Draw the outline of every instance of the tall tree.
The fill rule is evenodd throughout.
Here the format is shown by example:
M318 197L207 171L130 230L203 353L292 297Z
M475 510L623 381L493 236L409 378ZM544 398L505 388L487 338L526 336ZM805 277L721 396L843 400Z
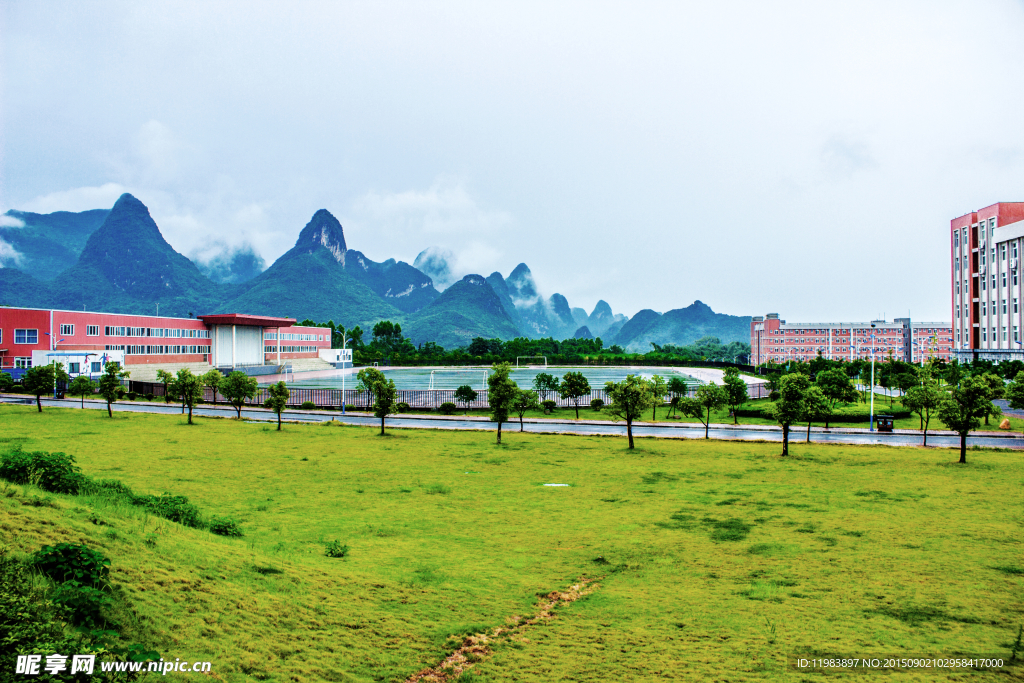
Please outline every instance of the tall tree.
M454 396L456 401L463 404L464 410L468 411L469 404L476 400L478 396L477 392L468 385L462 385L455 390Z
M611 404L609 411L612 415L622 418L627 423L628 449L634 449L634 443L632 431L633 421L641 417L646 410L653 404L654 398L649 381L635 375L627 375L626 379L617 383L610 381L606 383L606 393Z
M827 403L827 413L824 418L825 428L829 429L829 421L839 405L856 402L858 394L848 374L842 368L833 368L822 372L817 375L815 383L821 391Z
M224 378L223 374L218 369L213 368L201 376L200 380L203 386L211 389L213 402L216 406L217 399L217 395L220 384Z
M168 389L169 385L173 382L174 376L166 370L160 369L156 373L158 381L163 384L165 403L171 403L171 394Z
M14 382L12 377L10 373L0 372L0 392L6 392L10 390L13 386Z
M828 417L830 410L828 401L821 389L812 383L809 387L805 395L804 402L803 415L802 419L807 422L807 429L806 442L810 444L811 424L814 421L822 421Z
M369 367L360 370L357 374L358 386L359 390L369 392L374 398L374 413L381 421L381 436L385 436L385 419L387 415L397 412L397 390L393 380L389 379L379 370L375 368Z
M76 377L69 386L68 393L73 396L77 395L81 397L81 408L84 409L84 400L85 396L93 394L96 388L96 384L85 374Z
M738 417L737 415L738 407L748 400L747 384L741 377L737 368L731 367L725 369L723 376L723 388L727 396L727 402L733 414L734 420L734 424L738 424Z
M958 433L960 437L960 456L959 463L966 464L966 439L969 433L981 425L981 418L991 411L990 389L987 383L981 376L966 376L961 379L959 385L953 388L939 403L936 413L946 427Z
M1020 371L1005 389L1004 394L1010 408L1016 410L1024 410L1024 371Z
M561 398L571 400L575 407L576 419L579 420L579 400L584 396L589 395L591 389L588 381L582 372L566 372L563 376L562 381L558 389Z
M652 407L652 421L657 421L656 415L657 407L664 402L664 397L668 392L668 386L664 379L658 375L653 375L650 381L653 400Z
M710 416L713 411L719 410L727 405L728 396L725 390L713 382L701 386L697 389L693 398L688 398L681 402L681 411L685 415L699 419L705 427L705 439L709 438L709 432Z
M35 395L37 403L38 412L42 412L41 403L41 396L44 394L52 394L55 390L56 374L54 365L50 364L33 366L28 369L23 377L22 382L23 386L28 393Z
M519 389L516 383L510 379L511 366L508 362L496 363L492 366L492 372L488 378L488 399L491 415L491 420L498 423L497 438L497 443L501 444L501 429L503 422L507 422Z
M559 382L558 378L551 374L542 372L536 375L533 382L534 389L538 394L541 401L547 400L548 394L559 391Z
M286 406L290 393L286 385L282 380L269 387L268 396L263 405L277 414L277 431L281 431L281 415Z
M1005 382L999 375L993 372L988 372L981 375L989 389L988 397L990 402L990 408L984 415L985 424L989 425L989 416L999 417L1002 413L1000 408L990 401L1003 398L1005 394Z
M523 419L526 412L540 408L539 398L536 392L532 390L524 390L520 389L517 393L513 402L512 407L513 411L518 415L520 420L521 432L524 431L523 424Z
M129 377L129 372L121 369L120 363L115 362L107 362L104 369L104 373L100 376L99 383L99 392L107 402L108 416L112 419L112 403L118 399L118 392L122 386L122 380Z
M171 386L175 394L182 396L183 409L187 407L188 415L188 424L193 425L193 409L196 403L202 399L203 393L203 381L201 377L194 374L187 368L180 368L176 374Z
M921 384L910 388L903 399L904 407L919 415L921 430L923 434L923 446L927 446L927 432L931 416L939 406L945 395L938 387L936 381L930 377L926 377Z
M806 394L810 386L810 381L808 377L800 373L790 373L780 377L778 383L779 398L771 403L764 412L779 423L783 431L783 447L782 456L788 456L789 433L792 424L802 419L804 412L804 402Z
M235 408L237 419L240 419L241 410L247 400L253 400L258 392L258 381L241 371L235 370L222 380L218 388L222 396Z

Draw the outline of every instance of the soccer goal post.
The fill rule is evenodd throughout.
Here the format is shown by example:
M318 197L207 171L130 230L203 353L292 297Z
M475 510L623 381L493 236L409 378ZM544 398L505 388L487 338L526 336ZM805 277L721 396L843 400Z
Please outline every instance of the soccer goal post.
M548 367L547 357L542 355L536 356L517 356L516 363L516 368L518 369L522 367L540 367L541 363L532 363L526 362L521 365L521 360L529 361L529 359L543 359L543 367L546 371Z
M445 369L439 369L431 370L429 382L428 390L435 390L435 374L465 374L482 375L481 387L482 391L487 389L487 380L489 373L489 369L485 368L449 368Z

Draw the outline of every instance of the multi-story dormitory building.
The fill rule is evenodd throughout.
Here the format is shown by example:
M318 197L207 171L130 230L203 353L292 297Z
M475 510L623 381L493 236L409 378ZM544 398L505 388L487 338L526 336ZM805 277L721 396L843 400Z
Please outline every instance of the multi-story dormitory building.
M54 361L63 362L72 376L80 374L98 375L107 361L117 361L130 370L135 366L203 364L227 370L237 368L258 375L261 367L276 368L291 360L320 358L335 365L351 360L351 349L343 359L339 350L331 349L331 331L325 328L296 326L294 319L240 314L203 315L195 319L42 309L0 307L0 369L18 375L20 370Z
M950 225L951 269L951 304L954 333L955 356L961 360L986 359L991 360L1024 359L1021 349L1021 329L1024 324L1019 266L1024 240L1024 202L995 204L952 220Z
M809 361L821 354L826 359L851 361L858 358L870 358L873 349L877 360L893 359L918 363L933 357L949 360L952 354L951 329L949 323L926 322L913 323L909 318L898 318L892 321L812 323L787 323L774 312L763 316L754 316L751 323L751 358L754 365L770 361L782 363L790 360Z

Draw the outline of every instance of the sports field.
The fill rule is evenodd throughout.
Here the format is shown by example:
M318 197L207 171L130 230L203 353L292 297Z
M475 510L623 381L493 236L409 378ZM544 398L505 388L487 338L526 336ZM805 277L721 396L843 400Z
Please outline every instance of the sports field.
M964 467L953 450L792 444L792 457L781 459L778 444L643 439L629 452L623 438L506 434L500 447L484 432L394 431L381 438L370 428L286 424L282 433L268 425L201 419L191 428L181 418L67 409L1 406L0 448L73 452L87 475L123 480L139 493L186 495L206 513L234 517L247 533L241 540L214 536L95 499L44 494L30 486L0 486L0 540L23 553L60 540L90 543L112 558L111 576L134 613L125 621L130 636L167 656L209 661L221 681L399 681L441 662L471 635L508 625L550 606L550 617L522 625L468 651L462 681L761 680L826 680L837 676L792 671L786 661L796 655L1009 655L1024 615L1024 550L1021 537L1024 457L1014 451L972 450ZM1008 680L1004 673L947 674L930 671L869 674L873 680ZM325 557L323 544L336 539L350 547L344 560Z

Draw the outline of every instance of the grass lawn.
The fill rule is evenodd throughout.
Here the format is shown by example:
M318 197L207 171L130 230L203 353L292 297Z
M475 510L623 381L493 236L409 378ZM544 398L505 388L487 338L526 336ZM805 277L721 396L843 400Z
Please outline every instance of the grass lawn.
M247 533L241 540L218 537L87 497L48 496L31 487L0 486L0 540L21 553L63 540L88 542L112 558L111 576L135 611L126 622L132 636L151 644L165 657L211 661L221 681L397 681L438 662L461 643L462 635L504 625L511 617L532 615L540 598L586 577L597 582L592 594L555 609L554 616L489 647L462 681L819 680L787 668L787 657L799 654L997 654L1007 658L1024 616L1024 549L1021 538L1024 456L1011 450L971 450L965 467L954 450L792 444L790 459L779 458L780 444L641 439L632 453L623 438L509 434L498 448L493 433L395 430L382 439L369 427L287 424L281 433L269 425L201 418L190 428L180 416L126 414L2 405L0 412L0 446L74 453L86 475L123 480L139 493L185 494L206 513L234 517ZM964 680L964 675L902 672L900 680ZM345 559L325 558L323 543L334 539L351 547ZM970 680L996 679L997 674L977 673Z

